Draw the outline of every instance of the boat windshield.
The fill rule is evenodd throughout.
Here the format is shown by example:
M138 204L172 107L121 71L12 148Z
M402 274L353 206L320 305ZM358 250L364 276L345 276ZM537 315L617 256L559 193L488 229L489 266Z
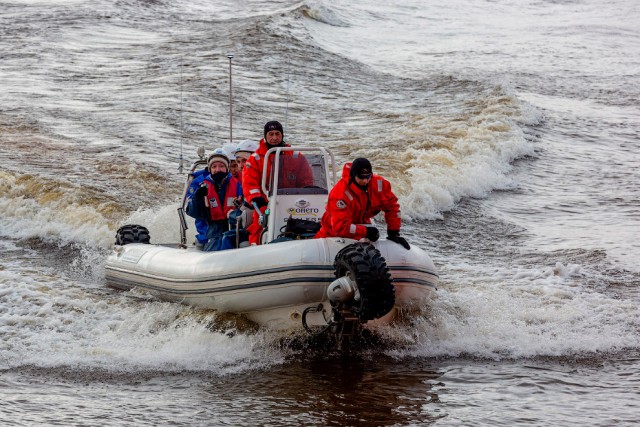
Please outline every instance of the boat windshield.
M309 153L303 154L299 152L294 152L280 155L279 163L278 194L286 195L305 194L328 194L326 170L325 164L326 160L324 155L320 153Z

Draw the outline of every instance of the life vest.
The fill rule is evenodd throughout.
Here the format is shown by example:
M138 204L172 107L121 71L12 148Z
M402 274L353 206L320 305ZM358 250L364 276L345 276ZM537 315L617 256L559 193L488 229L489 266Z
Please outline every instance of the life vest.
M226 190L223 200L220 200L215 184L209 179L204 180L208 190L207 197L207 207L209 208L211 220L225 220L229 211L235 209L234 200L238 197L242 195L239 190L239 185L237 179L229 175L226 182L222 185L226 185Z

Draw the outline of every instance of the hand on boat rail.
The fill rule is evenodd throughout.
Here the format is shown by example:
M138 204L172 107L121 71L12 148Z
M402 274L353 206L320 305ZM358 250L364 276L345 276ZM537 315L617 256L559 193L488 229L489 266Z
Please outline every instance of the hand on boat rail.
M267 224L268 209L264 214L263 214L261 210L261 206L259 206L258 200L265 202L264 206L262 207L266 206L266 202L265 201L262 197L260 197L253 200L252 204L254 208L257 212L259 217L258 222L261 227L266 228Z
M387 230L387 235L388 233L387 239L392 241L401 245L406 249L409 250L410 246L406 239L400 236L400 232L397 230Z
M379 230L375 227L371 226L367 226L366 234L366 238L372 242L374 242L378 240L380 236Z

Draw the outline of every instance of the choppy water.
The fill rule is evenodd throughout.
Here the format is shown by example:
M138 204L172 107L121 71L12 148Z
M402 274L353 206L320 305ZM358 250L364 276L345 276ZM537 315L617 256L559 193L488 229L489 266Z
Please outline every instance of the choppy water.
M406 1L399 6L366 0L289 2L174 1L0 1L0 397L0 420L9 425L100 424L137 425L284 425L634 425L638 419L640 311L640 243L639 65L640 55L639 7L632 0L564 2ZM264 121L279 117L291 143L330 146L341 162L367 155L400 196L408 239L431 252L443 280L436 299L413 324L379 330L382 341L342 356L301 346L269 331L257 331L214 313L156 301L143 294L114 292L104 286L103 264L119 224L134 222L150 226L153 241L178 239L175 207L184 177L176 172L180 152L191 159L199 145L212 149L228 140L228 52L233 52L234 139L259 138Z

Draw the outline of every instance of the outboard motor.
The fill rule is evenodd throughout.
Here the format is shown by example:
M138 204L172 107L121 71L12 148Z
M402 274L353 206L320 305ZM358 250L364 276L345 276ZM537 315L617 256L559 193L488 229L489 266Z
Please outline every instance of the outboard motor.
M384 316L391 310L395 303L395 291L392 278L385 260L374 246L368 243L360 242L345 246L335 257L334 266L336 279L327 287L327 293L332 309L331 315L321 333L329 330L338 335L339 342L344 337L348 337L359 334L362 323ZM302 320L304 328L310 332L314 332L307 326L306 319L307 314L322 311L322 303L317 307L308 307L303 313Z

